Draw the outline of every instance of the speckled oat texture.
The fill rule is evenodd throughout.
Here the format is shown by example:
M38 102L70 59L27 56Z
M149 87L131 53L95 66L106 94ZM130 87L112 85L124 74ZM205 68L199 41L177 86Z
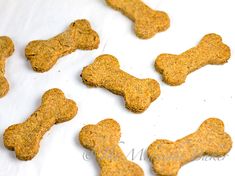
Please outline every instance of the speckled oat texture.
M139 79L121 70L118 61L114 56L110 55L102 55L95 59L94 63L84 68L81 75L84 83L90 86L94 86L103 87L107 89L116 94L124 96L125 101L126 103L126 107L132 111L137 113L145 111L149 106L160 94L160 87L157 81L150 79Z
M158 56L156 60L155 65L156 70L162 74L164 82L170 85L175 86L184 83L188 74L208 64L217 65L226 63L230 57L230 48L222 42L222 38L218 35L213 33L205 35L197 46L186 51L179 55L167 54L162 54Z
M48 40L36 40L31 42L26 46L25 53L26 56L31 63L33 69L38 72L43 72L47 71L53 67L59 58L68 54L69 54L77 49L90 50L98 48L99 42L99 37L97 33L93 30L87 20L78 20L72 23L71 23L67 30L64 32Z
M61 90L57 89L51 89L46 92L43 96L41 105L25 122L8 127L5 131L4 136L4 146L10 150L15 150L16 157L21 160L30 160L38 153L39 149L40 141L45 133L55 124L64 122L69 120L73 118L77 113L77 107L75 102L71 100L65 98L64 94Z
M202 124L196 132L176 141L177 142L173 142L166 140L157 140L151 144L148 148L147 153L149 158L153 165L153 170L157 175L166 176L176 176L181 166L193 160L206 155L217 157L226 155L230 150L232 146L232 141L229 135L224 132L224 125L222 121L216 118L210 118L205 121Z
M11 56L14 51L14 45L12 41L9 37L5 36L1 36L0 39L0 98L6 95L9 90L9 85L7 80L4 75L5 73L5 63L8 57Z
M164 31L169 28L170 24L170 20L168 16L165 12L159 11L154 10L149 7L140 0L106 0L107 4L113 8L120 11L134 21L135 25L135 32L138 37L143 39L147 39L152 37L157 33L163 31Z
M112 119L106 119L95 125L88 125L82 128L79 135L79 139L82 146L93 151L100 166L101 170L100 176L143 176L144 174L142 169L136 164L130 161L129 162L121 149L118 144L121 136L120 127L118 123Z

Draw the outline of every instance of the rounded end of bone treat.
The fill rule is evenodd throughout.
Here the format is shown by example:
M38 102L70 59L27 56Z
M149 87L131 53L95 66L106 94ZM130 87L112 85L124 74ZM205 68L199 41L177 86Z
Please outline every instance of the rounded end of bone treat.
M211 57L213 58L209 61L208 60L208 64L215 64L217 65L226 63L229 59L231 55L231 51L229 47L230 46L228 46L222 42L222 37L220 35L213 33L212 33L204 36L200 42L199 45L200 47L200 45L206 48L212 52L214 53L215 57Z
M32 69L37 72L42 73L49 71L52 67L53 66L47 66L49 65L42 63L38 63L37 61L37 63L33 61L30 61L31 65L32 65Z
M89 44L91 44L91 46L86 48L89 50L97 49L99 47L100 41L99 36L97 32L93 31L93 35L89 37L88 41L86 42Z
M4 132L3 136L4 146L8 149L12 151L14 151L16 140L14 133L15 135L15 126L17 125L12 125L8 127Z
M80 76L81 76L83 83L90 87L95 87L100 85L100 79L97 79L93 76L92 76L94 72L92 70L90 74L89 68L90 67L84 67ZM88 71L89 73L87 73Z
M124 94L125 104L126 108L135 113L141 113L145 111L150 105L151 103L159 97L161 92L159 83L156 80L148 78L149 79L144 79L140 80L140 83L133 86L126 86L125 89Z
M141 89L140 91L138 87L134 87L126 88L124 97L125 101L125 104L126 108L135 113L141 113L145 111L150 105L153 101L154 101L159 97L161 92L159 83L155 80L151 79L143 79L142 82L143 83L141 87L142 91Z
M161 92L160 86L158 82L156 80L152 79L145 79L145 80L147 83L147 87L149 87L149 91L151 98L152 103L154 100L155 100L160 96Z
M174 142L167 140L163 140L157 140L150 145L147 150L147 154L149 159L152 164L153 171L158 175L171 176L176 176L181 166L181 162L179 157L178 155L174 156L175 154L173 148L174 150Z
M160 165L156 163L153 165L153 169L154 173L156 173L157 176L177 176L180 169L181 168L180 163L175 163L170 166L166 165L163 169L162 166L158 166Z
M81 75L83 81L86 85L91 86L100 86L103 81L103 79L107 79L104 77L109 76L110 76L110 72L106 70L115 69L119 69L120 67L118 60L113 56L111 55L105 54L107 55L102 55L96 58L94 62L91 64L83 68Z
M73 118L76 116L78 109L77 105L76 104L73 100L67 99L66 98L64 94L60 89L55 88L49 90L45 93L44 94L42 98L42 104L47 103L47 104L51 104L51 108L55 111L55 123L60 123L71 120Z
M50 99L54 100L58 98L56 97L64 97L64 93L62 92L63 91L57 88L52 88L54 89L50 89L46 91L43 95L42 99L44 100L42 101L46 101L46 99Z
M218 65L227 63L231 56L231 52L230 47L225 44L222 43L216 51L216 57L210 61L210 64L214 64Z
M78 48L84 50L90 50L97 49L99 45L100 41L98 33L92 29L90 23L85 19L81 19L83 20L78 20L74 22L70 25L70 29L75 31L75 35L76 34L74 39L76 48Z
M107 149L107 147L111 147L118 144L119 141L121 136L120 127L120 126L115 120L111 119L107 119L100 121L98 124L94 125L87 125L81 129L81 130L78 137L81 144L83 146L88 149L92 149L91 150L97 147L101 148L100 149L104 147Z
M103 134L103 132L108 133L106 134L108 138L104 140L104 143L108 142L110 146L111 145L116 145L118 144L121 137L121 131L119 123L113 119L109 118L104 120L103 120L98 123L97 125L98 127L102 132L101 134ZM107 140L108 139L110 140Z
M54 45L53 41L49 40L37 40L29 42L25 49L25 55L28 60L29 60L34 71L43 73L44 72L49 71L55 64L59 58L59 54L58 56L55 52L55 50L53 47L49 47L50 45L52 46Z
M91 30L91 26L88 20L84 19L80 19L78 20L77 20L72 23L71 23L69 27L72 28L74 28L72 27L78 28L82 31L90 31Z
M200 131L205 131L205 132L209 131L215 133L215 132L218 133L224 133L224 125L223 121L217 118L211 117L213 118L209 118L203 122L199 128Z
M57 118L56 123L62 123L68 121L72 119L77 115L78 111L78 107L75 101L74 101L70 99L65 99L63 104L62 102L61 114L61 117Z
M97 49L100 43L99 35L94 31L90 31L92 32L89 34L84 34L79 36L77 42L77 48L83 50L90 50Z
M102 65L109 66L109 67L118 68L120 67L118 59L114 56L113 55L105 54L103 55L101 55L95 59L95 63Z
M96 75L96 71L95 71L90 67L92 66L86 66L88 67L84 67L80 76L81 76L83 83L87 85L87 86L94 87L99 86L100 84L101 78L96 76L94 75Z
M184 83L185 83L186 79L186 76L177 75L173 76L171 76L169 77L168 75L164 74L163 77L163 81L169 85L172 86L179 86Z
M20 143L16 145L14 149L15 151L16 157L20 160L26 161L31 160L38 154L40 146L40 139L38 138L37 137L35 141L32 141L32 139L27 139L31 141L26 141L29 143L22 144L24 143Z
M78 108L76 104L73 100L69 100L69 98L64 106L62 106L61 111L61 115L60 117L56 119L56 123L62 123L70 120L74 118L76 115L78 111Z
M130 173L136 176L144 176L144 172L142 168L140 166L133 162L129 162L131 163L131 165L128 170Z
M83 127L80 132L78 136L78 140L79 140L81 145L86 148L91 150L92 149L95 147L95 142L93 138L93 131L94 125L86 125L88 126Z
M206 150L206 154L210 155L211 156L215 156L217 157L226 155L230 150L232 147L232 140L230 136L225 132L224 131L224 125L223 121L217 118L210 118L206 120L205 120L200 127L199 130L205 137L207 139L207 143L205 144Z
M125 104L126 108L135 113L140 113L144 112L157 97L159 97L160 93L160 87L156 80L149 79L144 79L142 83L142 84L131 87L131 86L125 88L125 95L124 93Z
M23 160L25 161L30 160L38 153L39 149L39 138L38 138L35 140L31 140L31 137L30 139L29 134L22 133L22 129L21 124L15 124L17 125L12 125L5 130L3 137L4 142L4 146L8 149L12 151L15 151L16 155L16 156L19 160Z
M155 67L156 71L157 71L161 74L170 66L172 66L178 63L176 62L178 59L178 55L171 54L167 54L163 53L165 54L161 54L156 58L155 63Z
M166 12L159 11L154 11L154 14L146 17L146 16L139 17L139 18L135 20L135 27L134 25L135 32L138 37L142 39L147 39L151 38L157 33L162 32L166 30L170 27L170 19Z
M162 146L164 149L164 145L174 144L174 142L164 139L159 139L161 140L157 140L150 144L147 150L147 153L148 157L150 160L151 161L158 159L160 159L160 157L158 157L158 152L159 154L158 150L162 150L161 149Z
M158 56L155 62L155 67L156 69L162 76L163 81L169 85L173 86L177 86L183 84L185 81L189 72L187 65L187 63L184 63L184 59L178 58L179 56L171 54L162 54Z
M12 39L6 36L1 36L0 39L0 44L1 48L0 53L0 57L4 57L4 58L8 57L12 55L14 51L14 44L12 40L10 40Z
M126 102L125 104L126 108L135 113L141 113L143 112L150 106L151 102L151 97L149 97L149 94L144 95L140 95L140 94L137 96L133 95L132 96L130 92L128 96L128 94L127 91L124 97L125 97L125 102Z
M9 84L5 77L1 76L0 77L0 98L4 97L8 92L9 90Z
M214 139L213 136L210 138L212 140L208 141L207 147L206 145L206 150L205 154L208 155L216 157L219 157L224 156L231 150L232 146L232 140L230 136L226 133L222 134L219 135L221 136L214 136Z
M25 147L24 145L24 148L17 148L16 146L15 150L16 156L19 160L25 161L32 160L37 154L39 150L39 146L35 147L30 147L32 148L28 147Z
M221 43L222 41L222 37L220 35L213 33L209 33L211 34L207 34L201 39L200 44L207 43L205 44L210 44L208 43L213 44Z

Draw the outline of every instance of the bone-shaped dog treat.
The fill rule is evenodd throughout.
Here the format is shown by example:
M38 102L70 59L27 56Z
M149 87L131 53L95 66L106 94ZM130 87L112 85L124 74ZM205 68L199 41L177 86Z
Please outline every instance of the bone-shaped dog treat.
M121 70L119 64L118 60L113 56L109 55L102 55L95 59L94 63L84 68L81 75L84 83L90 86L94 86L103 87L107 89L116 94L124 96L127 108L134 112L142 112L147 109L150 104L160 95L160 88L158 82L152 79L139 79Z
M208 34L203 37L198 46L194 47L179 55L167 54L162 54L157 57L155 64L155 69L163 75L163 79L167 84L175 86L184 83L188 74L208 64L217 65L226 63L230 57L230 48L222 42L222 38L216 34Z
M51 89L46 92L43 96L41 105L25 122L8 127L5 131L4 136L4 145L10 150L15 150L16 157L21 160L30 160L38 153L39 149L40 141L45 133L55 124L60 123L67 121L71 119L76 115L77 111L77 107L75 102L69 99L66 99L63 92L58 89Z
M52 68L60 57L64 56L73 52L77 49L90 50L98 48L99 42L99 37L97 33L93 30L87 20L78 20L72 23L71 23L67 30L64 32L48 40L38 40L30 42L26 47L25 54L28 59L31 63L32 67L35 71L42 72L47 71Z
M135 31L137 36L141 38L146 39L153 37L156 33L163 31L165 31L170 25L170 20L168 16L165 12L160 11L156 11L152 9L145 4L140 0L106 0L107 4L111 6L113 8L120 11L124 14L128 16L131 20L133 20L135 24Z
M130 161L129 162L121 149L118 144L121 136L120 128L119 124L115 121L111 119L106 119L102 121L95 125L88 125L82 128L79 134L79 139L82 146L93 151L100 166L101 170L100 176L143 176L144 174L142 169L136 164Z
M216 118L210 118L204 121L200 127L196 132L176 141L177 142L173 142L166 140L157 140L151 144L148 148L147 153L149 158L153 165L154 172L159 175L164 176L176 176L181 166L197 158L207 155L217 157L226 155L230 150L232 146L232 141L229 135L224 132L224 125L222 121Z
M14 51L14 45L12 41L9 37L3 36L1 37L0 38L0 98L6 95L9 90L9 85L7 80L4 75L5 73L5 65L6 59L10 56L11 56Z

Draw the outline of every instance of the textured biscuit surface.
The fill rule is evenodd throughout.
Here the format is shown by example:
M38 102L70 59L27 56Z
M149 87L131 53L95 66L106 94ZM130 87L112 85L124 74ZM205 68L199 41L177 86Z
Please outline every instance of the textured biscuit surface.
M176 176L181 166L195 159L205 155L213 156L217 157L226 155L230 150L232 146L232 142L231 138L228 134L224 132L224 125L222 121L216 118L210 118L204 121L196 132L176 141L177 142L173 142L166 140L157 140L148 147L147 154L153 165L154 172L159 175L166 176Z
M139 79L121 70L118 61L114 56L110 55L102 55L95 59L94 63L84 68L81 75L84 83L90 86L94 86L103 87L107 89L116 94L124 96L127 108L134 112L142 112L147 109L150 104L160 95L160 88L158 82L152 79Z
M11 56L14 51L14 45L12 41L9 37L5 36L1 36L0 39L0 98L6 95L9 90L9 85L7 80L4 75L5 73L5 65L6 59L10 56Z
M79 134L79 139L82 146L93 151L100 166L101 170L100 176L143 176L144 174L142 169L136 164L130 161L129 162L121 149L118 144L121 136L120 127L118 123L112 119L106 119L102 121L95 125L88 125L82 128Z
M70 25L66 31L50 39L46 40L36 40L31 42L26 46L25 53L26 56L31 63L32 67L35 71L42 72L47 71L52 68L59 58L65 55L69 54L77 49L90 50L98 48L99 42L99 37L97 33L93 30L87 20L78 20L70 24Z
M153 37L156 33L163 31L165 31L170 25L170 20L168 16L165 12L160 11L156 11L152 9L145 4L140 0L106 0L107 4L113 8L120 11L134 21L135 25L135 31L137 36L141 38L146 39Z
M217 65L226 63L230 57L230 48L222 42L222 38L218 35L213 33L205 35L197 46L186 51L179 55L167 54L162 54L157 57L155 64L155 69L163 75L163 81L170 85L179 85L185 82L187 75L192 72L208 64Z
M19 124L13 125L7 128L4 133L4 145L10 150L15 150L16 157L21 160L29 160L33 158L37 154L39 149L40 141L45 133L55 124L60 123L67 121L71 119L76 115L77 111L77 107L75 102L71 100L65 98L64 94L61 90L57 89L51 89L46 92L43 96L41 106L24 122Z

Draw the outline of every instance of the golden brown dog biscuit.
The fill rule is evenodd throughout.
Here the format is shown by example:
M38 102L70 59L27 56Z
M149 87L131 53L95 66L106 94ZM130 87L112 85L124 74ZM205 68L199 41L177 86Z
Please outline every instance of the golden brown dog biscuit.
M134 21L135 25L134 29L136 34L139 38L147 39L152 37L157 33L163 31L164 31L169 28L170 24L170 20L168 16L165 12L160 11L156 11L152 9L145 4L140 0L106 0L107 4L113 8L120 11L125 15L129 17L130 19Z
M206 34L197 46L186 51L179 55L167 54L162 54L157 57L155 64L155 69L163 75L163 79L167 84L175 86L184 83L188 74L208 64L217 65L226 63L230 57L230 48L222 42L222 38L216 34Z
M79 138L81 145L88 149L93 151L100 166L101 170L100 176L143 176L144 174L143 170L136 164L130 161L129 162L121 149L118 144L121 136L120 127L118 123L112 119L106 119L102 121L95 125L88 125L82 128L79 134Z
M9 37L5 36L1 36L0 39L0 98L6 95L9 90L9 85L7 80L4 75L5 73L5 63L8 57L11 56L14 51L14 45L12 41Z
M114 56L110 55L102 55L95 59L94 63L84 68L81 75L84 83L90 86L94 86L103 87L107 89L116 94L124 96L127 108L134 112L142 112L147 109L150 104L160 95L160 88L158 82L152 79L139 79L121 70L118 61Z
M24 122L20 124L13 125L9 127L5 130L4 137L4 146L10 150L15 150L16 157L21 160L30 160L38 153L39 149L40 141L45 133L55 124L64 122L72 119L77 113L77 107L75 102L71 100L65 98L64 94L61 90L57 89L51 89L44 94L42 98L42 103L40 107Z
M99 42L99 37L97 33L91 28L90 23L86 20L78 20L72 23L71 23L67 30L64 32L48 40L38 40L30 42L26 47L25 54L28 59L31 63L32 67L35 71L42 72L47 71L52 68L60 57L64 56L73 52L77 49L90 50L98 48Z
M159 175L166 176L176 176L181 166L197 158L207 155L217 157L226 155L230 150L232 146L232 141L229 135L224 132L224 125L222 121L216 118L210 118L204 121L200 127L196 132L176 141L177 142L173 142L166 140L157 140L151 144L148 148L147 153L149 158L153 164L153 168L155 173Z

